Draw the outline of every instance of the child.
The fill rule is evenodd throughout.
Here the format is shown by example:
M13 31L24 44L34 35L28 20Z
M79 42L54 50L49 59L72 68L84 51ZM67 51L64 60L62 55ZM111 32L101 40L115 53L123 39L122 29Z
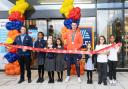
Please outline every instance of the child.
M37 83L42 82L44 81L44 78L43 78L44 77L44 63L45 63L45 55L46 53L43 52L37 52L38 74L40 76L38 77ZM44 38L44 33L43 32L38 32L38 38L34 45L35 48L44 48L46 46L46 41L43 39ZM41 73L42 73L42 74ZM42 76L41 76L42 75Z
M54 83L54 78L55 64L55 54L53 53L46 53L45 67L46 71L48 71L48 75L49 79L48 83ZM47 49L54 49L53 40L52 38L48 38L47 43Z
M56 81L61 82L63 81L63 74L65 62L64 59L64 54L60 53L58 54L56 54L56 69L58 76L58 80ZM63 49L63 44L60 38L59 37L56 41L56 49Z
M117 47L111 48L108 56L108 60L109 70L109 74L110 84L116 84L116 68L117 62L118 60L117 55L119 51L120 47L119 46ZM116 44L115 41L115 37L112 35L111 34L109 41L110 39L110 46L112 44Z
M97 55L97 59L98 65L97 63L98 67L98 84L101 84L103 81L104 85L107 85L107 60L108 62L107 57L108 51L104 50L106 51L99 52ZM100 36L99 39L99 41L97 45L96 46L96 50L99 50L103 48L107 47L106 42L106 40L104 36Z
M92 73L94 69L94 64L93 55L91 54L87 54L85 55L86 61L86 65L87 75L88 81L87 79L87 84L92 84L93 83L92 78ZM91 46L91 44L89 42L87 45L87 51L90 51L88 52L92 51Z

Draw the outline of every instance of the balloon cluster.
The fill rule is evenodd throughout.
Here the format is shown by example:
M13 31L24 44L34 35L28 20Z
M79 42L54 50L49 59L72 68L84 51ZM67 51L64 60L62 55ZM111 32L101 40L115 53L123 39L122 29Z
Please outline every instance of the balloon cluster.
M9 64L5 65L5 73L8 75L19 75L20 73L20 67L18 61L16 61L12 63L7 63Z
M64 22L64 26L68 29L72 29L72 26L71 25L74 20L77 24L79 26L80 19L81 15L81 9L78 7L73 7L73 1L75 0L64 0L63 4L62 2L62 7L60 9L60 13L64 15L65 15L66 18Z
M16 0L16 5L12 7L9 11L9 17L8 15L9 22L6 23L6 27L8 31L8 37L6 41L7 44L12 44L14 41L17 35L18 36L20 34L20 30L24 23L25 18L23 14L24 14L29 5L26 1L27 0ZM19 72L20 68L18 66L18 69L15 65L15 67L18 72L15 72L15 70L13 66L15 63L16 60L19 59L18 55L16 54L17 50L16 48L11 47L7 47L8 52L4 57L8 60L9 64L6 65L5 70L6 74L12 74L10 75L15 74L19 74ZM12 66L10 66L11 64Z
M16 11L17 11L22 14L24 14L29 5L26 1L27 0L16 0L16 5L14 6L9 10L9 14L11 14Z
M19 56L17 54L9 52L9 54L8 52L5 56L4 54L4 58L6 58L7 59L9 63L13 63L14 62L18 59L19 59Z
M60 10L60 13L66 15L64 16L68 17L70 11L73 7L73 4L74 0L64 0L64 3L63 1L62 6Z

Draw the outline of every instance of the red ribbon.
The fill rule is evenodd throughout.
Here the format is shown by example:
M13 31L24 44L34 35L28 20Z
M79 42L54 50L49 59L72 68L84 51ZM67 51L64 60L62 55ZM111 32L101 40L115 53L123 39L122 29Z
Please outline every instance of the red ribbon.
M77 50L67 50L53 49L47 49L39 48L35 48L27 46L13 45L8 44L4 43L0 43L0 47L1 46L9 47L7 46L11 47L18 48L26 50L31 50L36 51L47 52L60 53L73 54L96 54L100 52L106 50L110 50L108 49L112 48L116 46L120 46L121 44L122 43L113 44L111 45L96 51L89 51L91 52Z

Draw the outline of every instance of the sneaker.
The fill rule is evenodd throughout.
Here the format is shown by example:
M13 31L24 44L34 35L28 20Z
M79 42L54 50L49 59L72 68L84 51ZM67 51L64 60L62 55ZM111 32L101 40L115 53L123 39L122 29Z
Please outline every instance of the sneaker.
M112 84L116 84L116 80L111 81L114 83Z
M81 82L81 78L79 76L78 81L80 84Z
M70 78L68 75L65 80L65 82L69 82Z
M111 80L109 80L109 83L112 84L114 82Z

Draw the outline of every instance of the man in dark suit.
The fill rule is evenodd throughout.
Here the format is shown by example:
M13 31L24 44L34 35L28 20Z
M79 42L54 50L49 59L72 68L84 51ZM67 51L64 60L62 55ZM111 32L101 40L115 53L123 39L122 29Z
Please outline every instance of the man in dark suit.
M18 49L17 54L18 54L20 58L19 57L18 61L20 65L20 70L21 74L20 75L20 79L18 83L20 83L24 82L24 81L25 77L24 79L25 70L24 65L26 65L27 75L28 79L28 83L31 83L31 71L30 67L31 61L31 51L30 50ZM19 36L17 36L14 42L15 45L27 46L31 46L32 48L33 43L32 42L32 38L27 34L27 30L26 27L22 26L24 27L21 27L21 31L20 29L21 33Z

